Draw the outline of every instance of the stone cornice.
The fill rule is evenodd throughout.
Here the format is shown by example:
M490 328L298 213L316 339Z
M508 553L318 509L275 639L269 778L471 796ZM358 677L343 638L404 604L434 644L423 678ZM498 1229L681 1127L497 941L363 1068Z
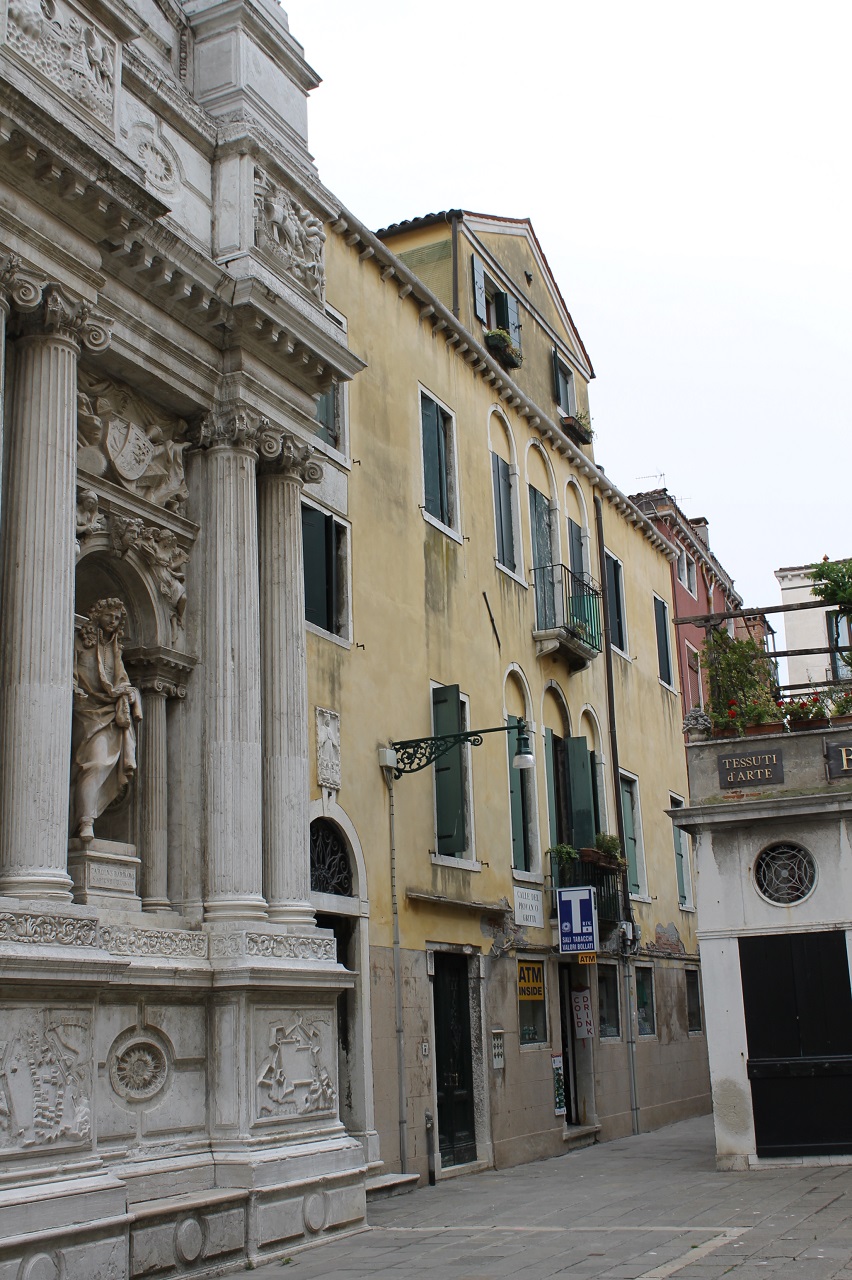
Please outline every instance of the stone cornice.
M212 159L216 146L218 132L217 125L180 84L169 79L134 46L127 46L123 52L122 67L122 82L132 93L149 106L179 133L199 149L208 160Z
M436 337L442 334L446 343L480 377L491 386L500 401L512 408L558 453L569 460L606 502L639 530L648 541L670 561L677 559L678 550L610 479L607 475L570 440L557 420L535 403L495 360L487 349L422 282L419 278L346 208L341 207L331 228L368 267L378 270L387 288L394 288L401 299L409 298L418 309L422 324L428 324Z
M197 39L201 40L233 28L242 28L265 53L307 94L320 84L320 79L304 59L301 47L289 32L277 13L273 16L254 0L221 0L214 4L207 0L186 0L184 10Z

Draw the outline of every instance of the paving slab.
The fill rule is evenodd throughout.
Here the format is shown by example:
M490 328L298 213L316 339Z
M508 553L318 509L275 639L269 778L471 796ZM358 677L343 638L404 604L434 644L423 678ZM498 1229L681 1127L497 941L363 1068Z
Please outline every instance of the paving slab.
M258 1280L450 1280L548 1280L552 1277L574 1277L578 1280L754 1280L849 1280L852 1275L852 1165L766 1167L733 1174L715 1170L712 1121L706 1116L641 1135L579 1150L547 1161L459 1177L394 1198L368 1203L368 1229L293 1252L288 1261L257 1268Z

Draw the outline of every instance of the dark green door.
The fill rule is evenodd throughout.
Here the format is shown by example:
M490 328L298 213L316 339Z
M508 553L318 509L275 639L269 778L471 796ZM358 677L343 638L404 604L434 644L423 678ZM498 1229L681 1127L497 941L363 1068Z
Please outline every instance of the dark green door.
M435 952L434 965L435 1066L437 1079L437 1104L440 1157L443 1167L472 1162L476 1159L468 971L466 956Z

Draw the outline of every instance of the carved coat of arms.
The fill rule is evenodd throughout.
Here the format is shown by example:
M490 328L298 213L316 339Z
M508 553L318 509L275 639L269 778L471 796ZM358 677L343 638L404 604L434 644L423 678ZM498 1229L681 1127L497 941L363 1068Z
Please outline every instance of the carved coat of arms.
M114 467L121 477L129 481L138 480L146 471L154 456L155 447L138 425L116 416L109 422L106 435L106 449Z

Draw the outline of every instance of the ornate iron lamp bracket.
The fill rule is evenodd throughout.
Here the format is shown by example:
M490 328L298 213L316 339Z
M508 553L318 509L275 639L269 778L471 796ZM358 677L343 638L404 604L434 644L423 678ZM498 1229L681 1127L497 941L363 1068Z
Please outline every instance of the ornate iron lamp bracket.
M397 779L407 773L413 773L429 766L459 744L482 745L483 734L509 731L516 727L523 731L525 727L522 722L517 726L509 725L483 730L393 742L392 747L397 756L397 764L393 775Z

